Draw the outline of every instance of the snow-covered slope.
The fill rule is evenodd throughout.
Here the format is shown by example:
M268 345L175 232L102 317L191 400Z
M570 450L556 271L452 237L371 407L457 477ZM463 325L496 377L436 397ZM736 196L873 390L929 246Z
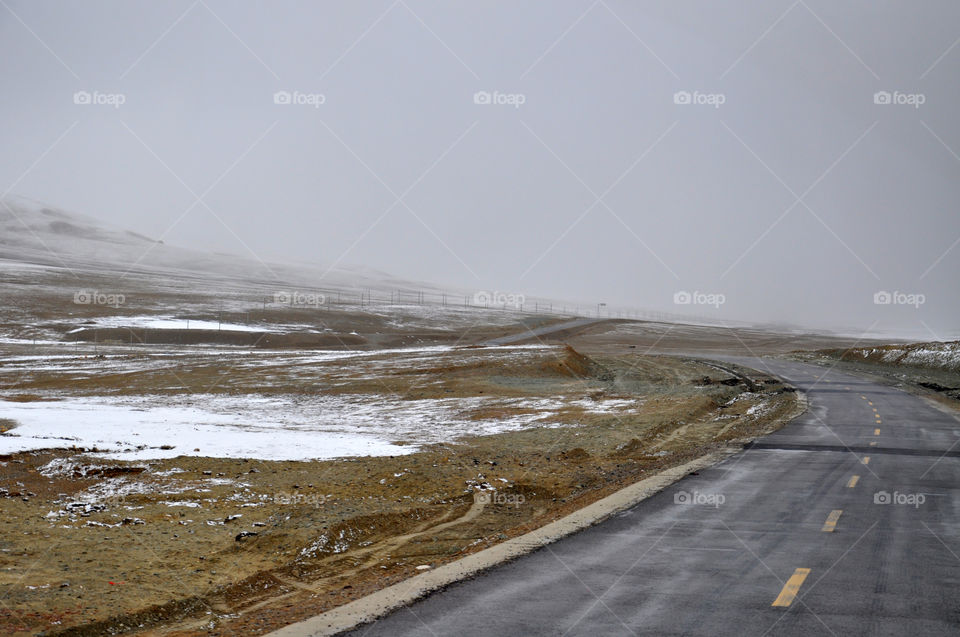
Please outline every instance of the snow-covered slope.
M844 350L825 350L829 355L838 356L847 361L866 362L889 365L906 366L941 370L953 372L960 372L960 341L930 342L896 345L889 345L873 347L863 347Z
M61 210L29 199L9 196L0 202L0 259L28 264L37 264L75 269L140 274L199 275L248 282L379 290L410 289L424 290L437 289L424 283L400 280L385 273L361 267L338 267L329 272L322 264L264 263L252 257L204 252L171 246L83 214Z

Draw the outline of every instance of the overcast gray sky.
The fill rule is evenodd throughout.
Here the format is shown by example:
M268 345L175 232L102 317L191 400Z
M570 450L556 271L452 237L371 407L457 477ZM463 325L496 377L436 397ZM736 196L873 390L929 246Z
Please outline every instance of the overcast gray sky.
M913 2L824 0L476 2L367 1L323 2L221 2L216 0L81 2L1 0L0 189L86 213L170 243L246 254L368 265L397 275L464 287L608 302L745 319L866 330L906 330L930 338L956 335L960 262L960 129L956 116L960 95L960 4L952 0ZM721 308L677 306L673 295L683 291L724 295ZM889 305L873 301L879 291L900 292ZM278 90L300 103L275 103ZM924 295L917 308L905 294Z

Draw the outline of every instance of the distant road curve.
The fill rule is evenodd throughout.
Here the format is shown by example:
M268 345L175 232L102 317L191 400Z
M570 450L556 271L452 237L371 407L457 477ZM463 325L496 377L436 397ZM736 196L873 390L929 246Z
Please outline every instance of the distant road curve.
M484 342L483 345L492 346L496 346L512 344L554 333L587 326L596 323L602 322L609 319L591 318L581 318L553 325L527 330L521 333L494 339Z

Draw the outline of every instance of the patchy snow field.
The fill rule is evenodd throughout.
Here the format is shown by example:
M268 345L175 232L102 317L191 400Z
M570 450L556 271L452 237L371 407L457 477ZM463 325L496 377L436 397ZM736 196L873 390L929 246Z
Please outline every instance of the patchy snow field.
M268 350L231 348L227 350L214 346L193 347L185 348L165 347L157 351L144 352L136 346L128 348L117 346L110 351L122 353L108 353L97 356L76 352L72 344L57 342L53 348L44 348L45 354L31 354L0 352L0 370L6 373L14 373L22 378L39 373L73 373L79 378L103 374L127 374L148 370L161 370L177 364L192 366L207 364L212 360L222 361L229 360L228 368L234 369L282 368L309 371L319 366L352 360L350 371L368 375L372 377L399 366L415 367L433 359L436 355L453 352L455 348L445 345L435 346L396 348L389 350ZM464 362L482 361L483 352L499 351L501 357L521 359L525 351L551 349L543 345L524 345L480 350L460 350L459 359Z
M960 370L960 342L948 342L946 343L931 343L920 347L908 349L904 348L893 349L887 352L883 356L884 361L895 363L953 370Z
M361 455L398 455L406 452L375 435L352 434L320 429L306 429L269 422L261 422L249 408L255 401L248 399L234 406L234 413L221 413L197 407L147 406L143 403L120 404L107 399L67 399L58 401L3 404L2 413L20 425L0 438L0 453L6 454L33 449L73 447L100 448L103 456L126 460L190 455L214 457L252 457L274 460L300 460Z
M960 371L960 340L950 342L936 342L896 345L868 348L868 347L846 350L844 354L850 360L860 357L869 362L897 365L903 365L950 371Z
M302 331L315 332L320 331L309 325L287 324L240 324L210 320L201 320L181 318L170 316L108 316L85 321L85 324L67 332L73 333L92 328L134 328L157 329L192 330L210 330L255 332Z
M133 460L191 456L272 460L307 460L362 456L394 456L412 453L429 444L449 442L469 436L488 435L528 428L575 426L588 414L612 415L636 413L644 401L619 397L586 398L582 390L553 396L446 395L437 389L433 396L408 395L414 386L419 392L438 383L435 372L423 378L415 375L419 370L455 364L464 368L493 362L510 371L533 355L535 361L555 361L555 348L531 345L515 347L463 349L441 346L372 351L236 352L228 358L211 351L180 353L174 350L147 355L110 354L96 357L60 353L44 355L26 354L0 356L0 379L22 386L35 380L43 390L25 400L14 394L0 398L0 418L11 421L0 439L0 454L51 448L96 448L102 457ZM174 370L194 370L209 366L228 375L203 382L202 389L188 390L176 372L160 390L129 394L127 385L143 386L144 376ZM129 379L107 388L85 382L102 377ZM397 391L383 383L398 376L405 379ZM338 391L357 382L363 388ZM223 385L217 393L210 391L209 385ZM304 389L291 392L291 383Z
M1 403L0 413L19 424L0 438L0 455L42 448L96 447L103 457L128 460L191 456L293 460L327 459L351 456L400 455L415 452L420 445L449 441L468 435L487 435L537 426L558 426L555 416L560 409L574 405L589 413L609 413L637 407L641 401L610 400L506 399L491 397L407 400L380 395L256 396L191 395L136 398L69 398L49 401ZM515 409L532 413L487 419L472 419L469 412L488 407Z

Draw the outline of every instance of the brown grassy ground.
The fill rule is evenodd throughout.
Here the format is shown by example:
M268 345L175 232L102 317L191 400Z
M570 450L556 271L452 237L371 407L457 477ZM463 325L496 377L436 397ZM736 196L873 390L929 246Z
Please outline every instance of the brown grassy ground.
M828 334L785 332L772 328L733 326L702 326L646 321L613 322L595 324L567 341L579 350L587 352L601 352L608 355L628 354L632 350L647 354L676 354L758 356L776 355L802 350L851 347L857 344L865 346L880 345L881 342L869 339L842 337Z
M393 393L405 397L563 397L593 401L613 398L625 401L625 408L604 414L571 403L545 426L431 446L411 455L316 462L278 462L186 457L135 463L108 461L64 450L25 453L2 459L5 492L0 503L0 633L102 634L136 632L169 635L257 634L312 615L412 575L541 525L653 473L729 443L769 431L795 409L794 395L773 379L756 377L760 391L752 393L717 369L691 362L629 353L589 357L572 350L527 350L505 361L502 350L464 349L397 365L389 355L336 368L289 364L281 358L270 367L235 365L226 381L210 385L225 363L224 356L203 354L121 374L70 370L0 373L2 393L29 401L49 395L171 394L188 396L190 392L317 392ZM495 497L477 502L474 494L495 487ZM489 405L476 419L498 414Z
M102 344L189 344L212 343L278 348L381 348L437 344L470 344L565 320L563 317L479 308L468 308L452 294L446 306L421 306L411 302L417 295L405 294L403 305L385 304L385 293L378 293L379 305L356 305L357 289L343 296L354 300L352 304L340 303L338 294L328 292L322 305L291 306L276 302L275 292L291 290L289 285L253 281L245 283L179 275L167 277L129 273L123 276L80 268L76 271L46 270L5 271L0 287L6 305L0 311L0 335L26 339L62 339ZM190 319L246 325L255 332L200 330L146 330L121 326L123 317L160 316ZM76 293L113 295L123 301L113 306L74 302ZM121 321L118 328L96 327L96 320L107 317ZM310 290L300 289L301 294L311 294Z

